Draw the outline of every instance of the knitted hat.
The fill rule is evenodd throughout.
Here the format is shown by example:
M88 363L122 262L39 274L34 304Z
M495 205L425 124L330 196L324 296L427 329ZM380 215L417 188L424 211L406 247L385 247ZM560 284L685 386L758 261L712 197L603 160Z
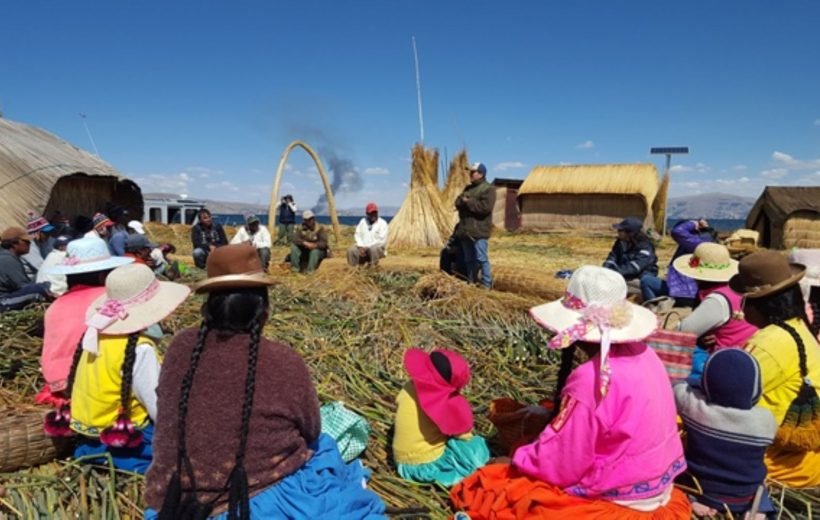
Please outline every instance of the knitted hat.
M736 292L750 299L761 298L778 292L797 284L804 275L806 270L802 264L790 263L786 257L779 252L766 250L753 253L741 259L738 266L738 274L731 278L729 285Z
M208 257L206 266L208 278L193 287L198 294L224 289L263 287L268 287L276 283L264 273L256 248L248 243L222 246L213 251Z
M702 388L709 402L726 407L748 410L755 406L759 400L762 392L760 367L756 359L743 349L730 348L719 350L709 357L703 369Z
M134 262L133 258L127 257L111 256L107 243L102 239L95 236L69 241L66 252L66 257L61 263L46 269L46 274L63 275L77 274L109 270Z
M115 224L104 214L98 212L94 214L92 218L93 228L95 229L99 229L103 227L111 227Z
M705 242L698 245L692 254L683 255L674 261L673 265L679 273L693 279L708 282L728 282L738 271L738 262L731 258L729 251L726 246L714 243Z
M40 231L48 233L53 230L54 226L51 225L46 218L41 215L39 215L32 211L28 211L27 218L26 230L28 234L33 234Z
M429 354L419 348L411 348L404 353L404 365L413 383L421 409L439 429L444 435L453 436L460 435L471 431L473 427L473 414L469 402L459 393L470 380L470 369L463 357L454 352L438 348Z

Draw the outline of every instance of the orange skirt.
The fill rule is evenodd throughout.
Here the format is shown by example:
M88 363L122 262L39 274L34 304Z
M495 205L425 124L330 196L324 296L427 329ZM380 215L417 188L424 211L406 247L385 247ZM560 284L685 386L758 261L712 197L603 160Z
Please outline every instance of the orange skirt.
M482 468L453 488L450 497L455 509L469 514L472 520L513 520L565 518L607 520L615 519L624 520L689 520L691 516L691 505L685 494L677 488L673 489L670 501L667 505L652 512L641 512L600 499L592 500L569 495L559 488L523 475L507 464L491 464Z

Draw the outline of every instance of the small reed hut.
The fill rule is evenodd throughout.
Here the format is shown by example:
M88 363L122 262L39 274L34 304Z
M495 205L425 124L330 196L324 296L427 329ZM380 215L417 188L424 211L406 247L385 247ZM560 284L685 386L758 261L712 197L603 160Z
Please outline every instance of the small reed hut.
M521 226L521 215L518 204L518 194L523 181L519 179L511 179L497 178L492 181L493 186L496 191L496 197L493 212L493 226L499 229L504 229L508 231L513 231L517 229Z
M820 248L820 187L779 187L767 186L750 211L746 221L746 228L759 232L761 246L774 249L809 248Z
M565 166L537 166L532 170L519 189L518 197L521 213L521 228L547 231L574 230L611 233L613 224L628 216L637 216L643 220L647 229L654 226L653 204L660 188L657 168L651 164L639 163L633 164L569 165Z
M0 119L0 223L0 227L25 226L27 211L33 211L49 216L56 211L71 219L79 215L91 216L94 212L103 209L108 202L113 202L127 209L135 219L141 220L143 215L143 200L140 188L133 182L125 178L109 164L46 131L26 124Z

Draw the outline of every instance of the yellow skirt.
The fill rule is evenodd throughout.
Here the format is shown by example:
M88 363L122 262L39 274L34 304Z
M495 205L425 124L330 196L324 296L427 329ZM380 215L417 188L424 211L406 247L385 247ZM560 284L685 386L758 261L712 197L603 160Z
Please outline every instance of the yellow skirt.
M768 477L777 481L789 487L802 488L820 486L820 451L805 451L801 452L791 451L785 451L776 447L772 447L766 452L765 461L768 471Z

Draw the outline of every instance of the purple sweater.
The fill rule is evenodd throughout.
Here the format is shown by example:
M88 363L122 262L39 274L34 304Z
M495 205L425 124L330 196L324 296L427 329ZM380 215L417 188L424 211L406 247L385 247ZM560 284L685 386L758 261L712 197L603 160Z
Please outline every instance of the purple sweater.
M708 237L699 233L697 223L692 221L684 221L677 224L671 231L671 235L678 246L672 258L672 262L680 256L693 253L696 247L702 242L712 242ZM667 275L667 283L669 290L669 296L677 298L694 298L697 294L698 289L696 281L679 273L670 262Z
M318 398L307 368L301 357L289 347L263 338L260 342L254 399L251 414L245 461L251 496L299 469L313 455L307 446L320 436L320 418ZM194 471L199 501L209 501L220 493L233 467L238 446L247 364L249 335L222 335L212 331L208 336L191 389L186 426L187 447ZM180 385L189 365L190 357L197 335L197 329L186 329L177 334L170 345L163 365L158 388L158 413L153 444L154 460L147 474L145 497L149 507L161 509L168 483L177 465L177 431ZM215 504L215 512L226 505L228 497L225 493ZM183 490L189 490L190 483L183 472L182 477Z

